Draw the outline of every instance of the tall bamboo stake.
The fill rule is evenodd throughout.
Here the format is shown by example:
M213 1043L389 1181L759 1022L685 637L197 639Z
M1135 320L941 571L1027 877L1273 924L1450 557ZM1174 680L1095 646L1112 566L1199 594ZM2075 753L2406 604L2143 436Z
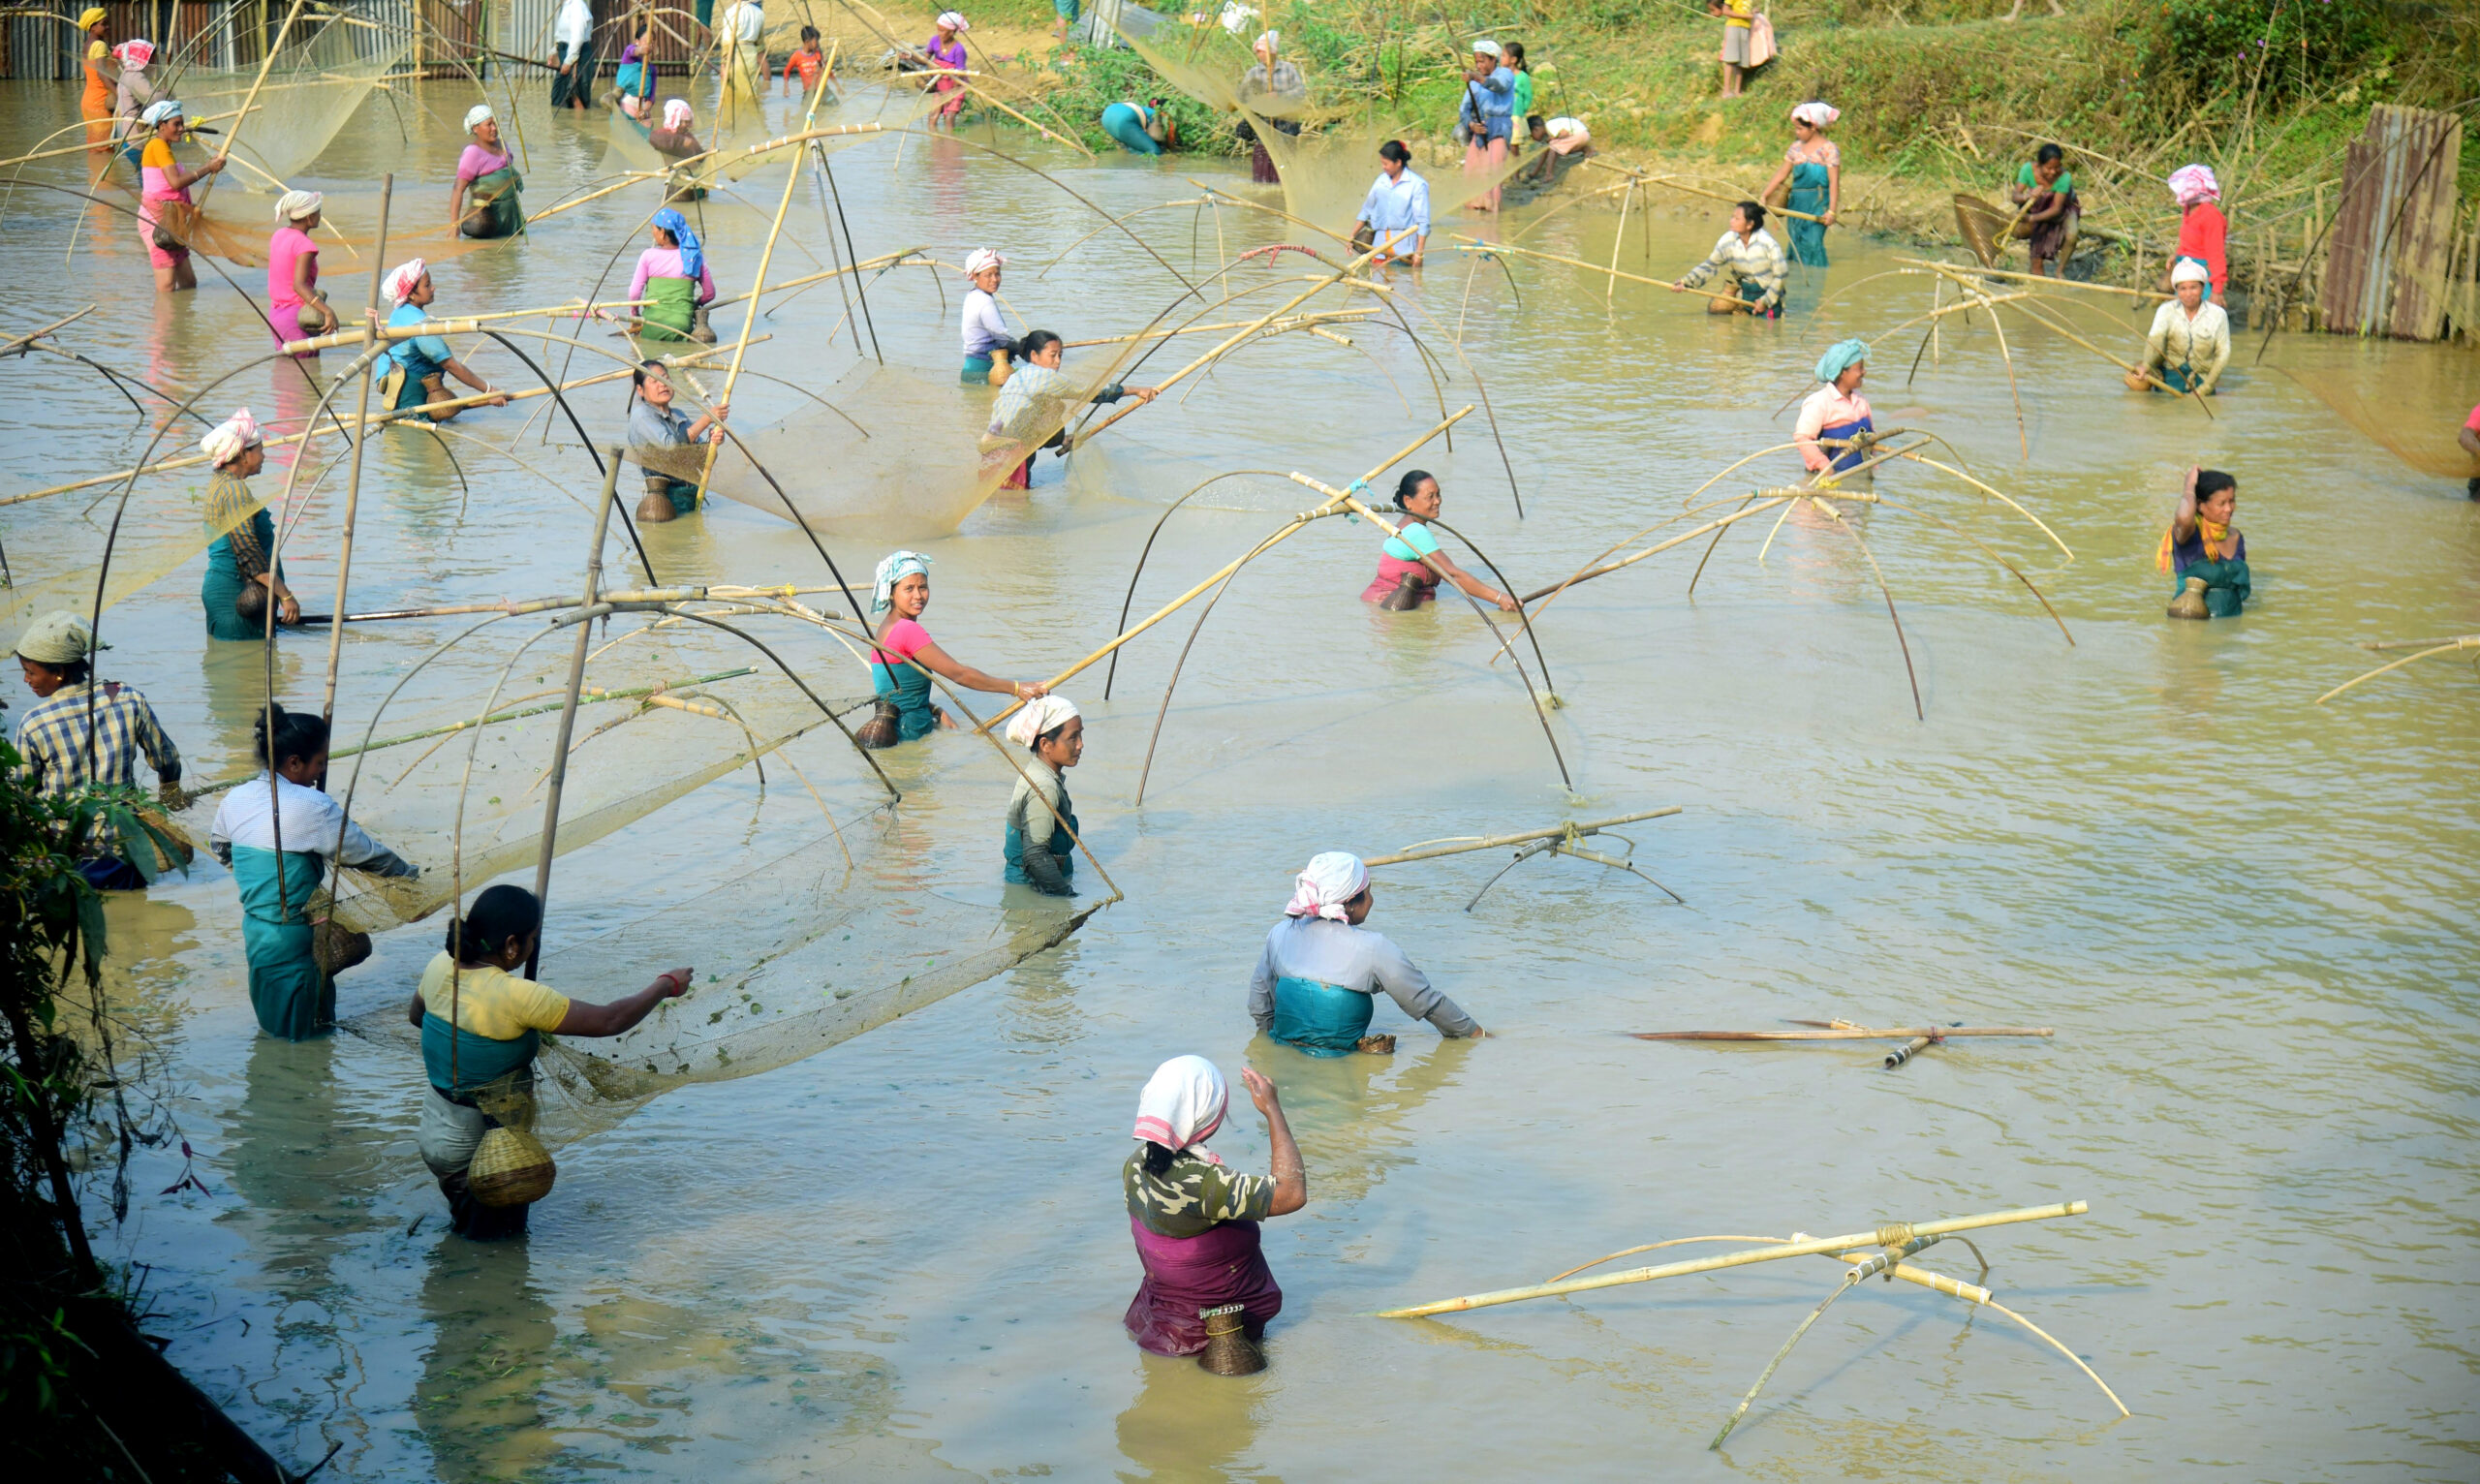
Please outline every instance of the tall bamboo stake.
M785 185L762 253L751 293L752 307L744 316L744 324L728 371L721 405L728 406L757 319L756 300L764 292L766 275L800 176L796 159L788 170ZM698 506L704 505L711 475L720 450L721 440L708 439L696 495ZM813 91L803 128L807 131L826 89ZM734 46L731 55L737 60L741 48Z
M578 624L546 793L544 818L534 889L539 905L546 902L568 758L593 628L589 621ZM604 485L585 571L582 603L591 606L598 602L604 545L616 497L617 482L625 449L615 445L605 450ZM540 959L541 941L539 934L527 961L526 977L533 977Z
M376 358L369 356L378 325L379 273L373 272L367 294L363 331L364 363L357 396L356 427L366 431L354 440L343 522L335 596L331 612L322 711L323 722L332 726L361 476L367 441L366 426ZM384 260L391 202L393 171L384 174L377 238L378 256Z
M1919 1236L1936 1235L2085 1214L2090 1208L2082 1199L2062 1203L1917 1223L1893 1223L1876 1230L1798 1242L1594 1277L1480 1293L1379 1313L1377 1317L1412 1318L1747 1265L1793 1256L1849 1252L1867 1248L1899 1246Z

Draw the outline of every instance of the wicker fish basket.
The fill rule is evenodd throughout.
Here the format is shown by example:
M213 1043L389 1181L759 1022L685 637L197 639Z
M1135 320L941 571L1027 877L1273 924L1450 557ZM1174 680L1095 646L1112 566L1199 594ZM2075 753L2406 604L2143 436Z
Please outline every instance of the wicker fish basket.
M487 1129L478 1144L467 1173L467 1185L480 1204L495 1207L526 1205L542 1199L551 1190L556 1178L556 1164L545 1147L530 1131L502 1126Z
M1197 1356L1199 1366L1211 1373L1225 1376L1250 1376L1266 1369L1267 1363L1261 1349L1246 1333L1245 1304L1233 1304L1198 1311L1207 1332L1207 1345Z
M2014 220L2014 213L2004 212L1984 200L1966 193L1954 193L1952 200L1958 226L1968 245L1984 266L1995 266Z

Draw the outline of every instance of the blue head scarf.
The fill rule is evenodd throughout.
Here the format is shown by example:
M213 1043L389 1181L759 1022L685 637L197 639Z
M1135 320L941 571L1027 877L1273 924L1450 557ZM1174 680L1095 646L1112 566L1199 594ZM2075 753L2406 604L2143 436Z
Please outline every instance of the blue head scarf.
M892 589L902 578L916 572L926 574L930 560L927 556L909 550L899 549L879 562L876 570L872 604L872 612L884 612L892 607Z
M1823 355L1814 367L1816 379L1819 383L1832 385L1842 373L1852 365L1866 360L1869 356L1869 346L1859 338L1851 338L1834 344Z
M657 212L651 220L651 225L669 232L675 239L681 260L684 276L692 280L699 279L704 264L700 240L691 229L682 213L676 209L666 207Z

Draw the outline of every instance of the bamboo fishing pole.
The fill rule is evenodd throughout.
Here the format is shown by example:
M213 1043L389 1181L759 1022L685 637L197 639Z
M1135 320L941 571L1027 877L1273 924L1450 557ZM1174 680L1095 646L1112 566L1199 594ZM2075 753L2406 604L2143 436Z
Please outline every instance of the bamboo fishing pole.
M1918 1238L2086 1214L2090 1205L2080 1199L2056 1204L1915 1223L1894 1223L1870 1231L1801 1241L1609 1274L1479 1293L1377 1313L1376 1317L1415 1318L1692 1274L1723 1270L1795 1256L1841 1253L1874 1248L1899 1247Z
M2316 697L2312 704L2321 705L2332 697L2360 684L2436 654L2470 649L2480 649L2480 634L2434 642L2427 647L2366 672ZM2371 645L2370 648L2402 647L2386 645Z
M91 303L83 308L32 331L16 336L4 345L0 345L0 356L21 354L26 347L94 311L99 306Z
M1145 618L1044 683L1051 691L1111 654L1209 589L1255 557L1318 519L1340 512L1331 499L1316 510L1295 515L1288 526L1221 568ZM1437 424L1355 481L1366 483L1414 452L1474 409L1469 404ZM984 732L999 725L1025 703L1018 698L981 724L977 730Z
M363 433L354 439L342 528L332 617L330 621L322 710L322 724L332 727L361 477L368 436L366 431L376 356L371 354L380 321L379 306L380 275L374 271L369 279L362 334L362 369L356 403L356 427ZM392 199L392 170L385 174L379 210L376 257L384 261ZM324 766L320 786L325 784Z
M1786 1042L1805 1041L1913 1039L1924 1037L1943 1039L1970 1036L2052 1037L2055 1034L2053 1027L1998 1027L1980 1028L1953 1027L1863 1028L1851 1027L1791 1031L1694 1031L1629 1033L1634 1038L1655 1040Z
M1768 214L1824 224L1824 217L1782 206L1764 204L1753 191L1743 197L1730 196L1684 184L1669 174L1652 175L1642 173L1622 166L1590 157L1583 162L1628 176L1634 184L1647 187L1658 185L1684 193L1736 204L1743 201L1758 201Z
M779 204L768 232L751 293L753 300L764 292L771 261L800 177L799 170L789 170ZM723 395L716 405L716 417L726 416L758 316L754 309L744 315L744 323L728 370ZM697 505L703 506L722 441L708 439L695 496ZM813 119L825 89L814 90L804 121L805 128ZM875 123L865 126L840 126L835 133L875 131L879 127ZM817 135L806 134L772 142L797 142ZM736 44L733 49L735 56L741 49Z
M1473 248L1484 253L1511 253L1581 268L1597 275L1608 275L1688 295L1705 297L1710 301L1744 308L1748 302L1735 296L1684 287L1675 282L1621 271L1612 266L1608 268L1580 260L1508 243L1495 243L1459 233L1449 234L1456 240L1472 244Z
M428 336L480 333L483 325L512 319L544 318L548 319L580 318L603 309L640 306L652 300L573 300L562 304L441 319L427 319L403 325L381 325L375 331L377 338L392 342ZM366 344L363 330L340 330L283 342L282 349L287 355L306 355L348 344Z
M1249 322L1224 322L1215 324L1188 325L1076 341L1064 342L1068 348L1085 348L1198 333L1223 331L1246 326ZM1323 311L1296 317L1266 327L1270 334L1333 323L1356 323L1380 313L1375 308Z
M2176 295L2049 276L2016 270L2008 270L1897 257L1896 262L1925 268L1972 276L2036 283L2048 286L2057 286L2159 301L2170 299Z
M546 791L545 808L534 889L538 905L546 902L570 747L592 634L591 623L579 623L577 629ZM581 606L597 603L603 568L603 551L616 496L617 481L625 451L616 444L605 448L604 483L585 571ZM526 977L533 977L541 956L539 934L527 958Z
M1564 837L1571 832L1580 837L1624 824L1682 814L1682 806L1667 806L1658 809L1589 822L1571 823L1457 843L1438 842L1430 846L1416 847L1391 854L1366 858L1363 866L1373 868L1523 844L1539 839Z

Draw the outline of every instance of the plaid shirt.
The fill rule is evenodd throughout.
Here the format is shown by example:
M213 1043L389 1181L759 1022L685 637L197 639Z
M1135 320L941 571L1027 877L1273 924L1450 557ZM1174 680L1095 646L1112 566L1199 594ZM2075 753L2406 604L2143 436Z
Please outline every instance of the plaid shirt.
M28 710L19 722L16 744L24 761L18 776L34 781L45 795L56 797L92 784L137 786L137 760L141 752L163 781L177 781L181 768L179 754L142 695L119 682L106 682L94 704L92 763L88 747L87 685L65 685Z
M1753 281L1760 289L1759 306L1770 308L1781 304L1786 272L1784 257L1778 241L1762 229L1757 229L1744 242L1736 232L1724 232L1708 259L1694 266L1681 282L1690 289L1700 287L1720 269L1733 285Z

